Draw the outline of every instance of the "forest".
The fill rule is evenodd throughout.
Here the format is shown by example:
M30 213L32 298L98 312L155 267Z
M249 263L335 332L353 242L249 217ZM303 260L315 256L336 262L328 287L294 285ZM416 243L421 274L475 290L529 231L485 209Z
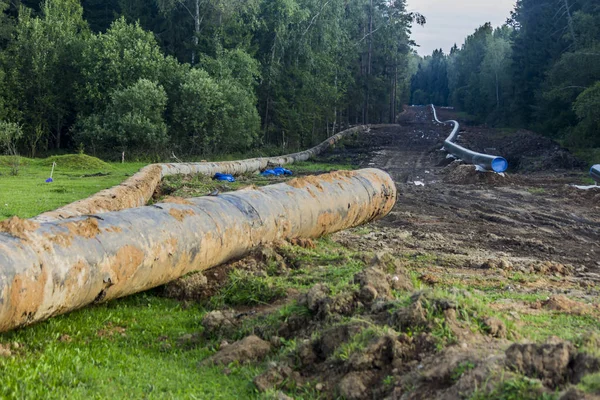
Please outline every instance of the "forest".
M0 0L0 144L6 153L33 156L78 151L111 159L120 158L122 152L144 159L164 159L165 155L200 156L273 148L281 149L306 147L351 124L393 122L403 103L409 101L411 76L417 67L409 32L413 24L425 24L424 16L407 12L404 0L84 0Z
M489 23L485 23L466 39L460 48L456 44L447 55L440 49L419 61L418 70L411 81L411 103L449 105L473 116L477 121L499 126L527 128L555 139L572 148L600 147L600 3L595 0L519 0L505 25L494 29Z

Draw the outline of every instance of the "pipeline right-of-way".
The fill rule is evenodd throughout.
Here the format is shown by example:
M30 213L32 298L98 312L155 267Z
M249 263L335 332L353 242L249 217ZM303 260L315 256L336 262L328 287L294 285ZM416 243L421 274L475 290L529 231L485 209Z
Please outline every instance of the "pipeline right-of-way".
M444 149L453 155L470 164L477 165L487 170L490 170L499 173L505 172L508 168L508 163L506 159L502 157L475 152L454 143L460 127L459 123L455 120L443 121L443 122L438 119L436 110L434 105L432 104L432 108L434 117L437 122L445 124L452 123L454 127L450 135L444 142Z
M590 175L596 182L600 183L600 164L596 165L594 165L590 170Z

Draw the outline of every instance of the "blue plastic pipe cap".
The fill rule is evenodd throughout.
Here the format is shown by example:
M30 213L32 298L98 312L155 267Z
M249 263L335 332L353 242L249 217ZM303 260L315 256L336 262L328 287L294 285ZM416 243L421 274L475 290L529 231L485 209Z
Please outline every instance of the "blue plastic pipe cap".
M233 176L229 174L216 173L213 178L214 179L220 181L235 182L235 180Z
M508 167L508 163L507 160L502 157L498 157L493 160L491 164L493 171L498 172L496 173L501 173L506 171Z

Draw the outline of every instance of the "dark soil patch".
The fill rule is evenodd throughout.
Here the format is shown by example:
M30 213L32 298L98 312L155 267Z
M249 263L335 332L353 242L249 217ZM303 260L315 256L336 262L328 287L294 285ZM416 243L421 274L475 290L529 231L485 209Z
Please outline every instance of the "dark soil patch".
M509 171L522 173L543 172L553 172L557 170L569 170L573 169L582 171L587 167L587 163L579 160L567 150L551 139L527 130L518 130L514 132L498 134L494 129L478 126L465 127L459 142L463 145L475 151L503 156L509 163Z

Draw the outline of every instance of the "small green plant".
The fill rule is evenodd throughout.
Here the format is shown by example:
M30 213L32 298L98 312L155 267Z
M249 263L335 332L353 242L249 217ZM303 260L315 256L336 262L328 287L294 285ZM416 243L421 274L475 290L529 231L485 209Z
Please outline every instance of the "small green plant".
M354 354L358 352L363 351L367 348L369 342L380 334L376 328L366 328L352 337L347 343L345 343L338 347L332 357L333 359L343 361L347 361Z
M393 386L394 382L394 376L390 375L387 375L382 381L383 385L387 387Z
M20 164L20 158L17 149L17 142L23 135L23 130L19 124L2 121L0 121L0 150L5 150L11 157L11 175L16 176L19 174Z
M600 373L592 374L584 377L578 386L580 389L587 393L594 394L600 393Z
M470 361L464 361L459 364L453 371L451 375L451 378L453 382L455 382L459 380L465 373L475 368L475 364Z
M543 188L530 188L527 190L530 194L535 195L541 195L546 194L546 190Z
M487 390L478 390L470 396L470 400L554 400L558 398L558 394L545 392L541 383L539 380L530 379L526 377L517 377L513 379L504 381L493 389L491 391Z
M225 304L234 306L237 305L250 305L267 304L277 299L285 297L286 293L286 288L273 278L269 277L255 276L245 271L235 270L230 273L228 284L215 296L210 300L212 307L217 307Z

